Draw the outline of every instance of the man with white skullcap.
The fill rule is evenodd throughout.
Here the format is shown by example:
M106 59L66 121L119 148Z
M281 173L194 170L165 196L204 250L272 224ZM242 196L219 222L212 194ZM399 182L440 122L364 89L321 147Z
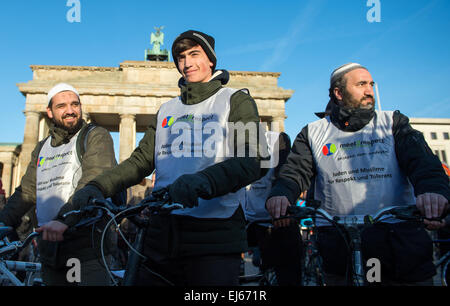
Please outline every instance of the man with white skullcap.
M105 285L109 284L108 274L98 260L99 251L98 247L100 239L99 234L91 228L80 228L74 234L63 235L67 229L69 222L73 225L77 220L68 220L61 218L64 213L73 209L71 201L73 193L105 170L111 168L117 164L115 158L112 138L107 130L85 122L83 118L79 92L69 84L61 83L48 90L46 114L51 121L49 129L49 136L39 142L33 151L31 161L23 178L20 185L9 199L5 207L0 213L0 222L15 228L20 224L22 216L34 206L37 222L37 232L41 233L38 243L42 265L41 274L45 285L71 285L66 278L67 272L70 267L66 266L68 259L73 258L79 259L81 263L81 281L78 285ZM108 244L110 248L113 244L111 239ZM93 239L90 237L95 232Z
M447 209L450 196L449 182L438 159L431 151L422 134L411 127L408 118L398 111L374 111L374 82L368 70L359 64L349 63L334 70L330 77L329 102L323 118L305 126L297 137L266 204L268 210L274 218L285 215L287 206L294 205L301 192L305 190L321 203L321 207L333 216L361 221L364 215L372 215L384 207L414 204L426 218L439 218ZM396 220L390 223L386 222L364 231L362 237L362 249L363 259L376 258L381 262L381 284L432 284L432 277L436 273L433 263L432 243L422 224L416 224ZM324 260L324 268L329 285L346 285L348 280L344 275L351 275L350 253L340 233L328 223L318 219L319 241L319 251ZM442 222L425 220L424 224L429 228L442 227Z

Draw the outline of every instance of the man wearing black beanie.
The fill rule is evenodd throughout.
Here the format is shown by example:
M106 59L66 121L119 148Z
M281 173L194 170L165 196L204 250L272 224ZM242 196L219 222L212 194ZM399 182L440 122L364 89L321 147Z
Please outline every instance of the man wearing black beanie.
M172 46L172 58L177 59L179 56L180 52L186 45L191 46L199 45L204 52L212 64L211 71L214 72L216 67L217 59L216 54L214 49L215 45L215 41L213 37L201 32L192 30L188 30L177 37L174 42ZM177 60L176 59L175 64L180 72L181 73Z
M94 179L89 185L74 196L74 201L81 206L85 205L91 195L100 193L106 198L120 187L128 187L137 183L156 169L155 193L167 191L173 202L183 204L184 209L176 210L167 216L152 215L146 232L144 252L148 259L140 270L137 285L219 286L224 285L238 285L240 256L247 248L244 214L241 205L245 199L244 187L266 174L261 168L259 151L250 145L249 135L242 140L233 129L230 134L228 127L236 123L259 125L259 116L255 102L246 90L239 90L223 87L230 80L227 70L216 70L215 40L210 36L198 31L189 30L176 37L172 47L173 60L182 77L178 81L181 95L162 104L140 143L130 157L115 168ZM229 152L245 152L244 156L222 155ZM212 150L206 150L212 140L214 145ZM222 140L213 142L218 136ZM205 131L212 126L212 132Z

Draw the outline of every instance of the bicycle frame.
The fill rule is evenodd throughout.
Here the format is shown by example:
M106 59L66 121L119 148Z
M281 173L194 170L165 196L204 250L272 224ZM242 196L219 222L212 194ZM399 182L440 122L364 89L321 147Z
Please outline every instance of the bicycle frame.
M7 261L0 261L0 280L6 280L10 281L13 285L18 286L29 286L33 285L31 278L27 277L24 282L20 281L11 271L22 271L35 273L41 271L41 263L14 261L5 260Z
M33 262L26 262L0 259L0 280L5 280L16 286L29 286L33 285L33 281L32 274L36 273L41 271L41 264ZM21 241L9 242L6 238L2 240L2 245L1 252L2 256L8 256L17 253L29 245L32 241L38 234L33 231L22 243ZM28 272L24 282L20 281L12 271L23 271Z
M305 256L302 260L303 271L302 272L302 286L326 286L323 279L322 264L322 259L317 248L317 235L315 226L313 221L307 228L304 242L305 248L304 252Z
M142 260L141 254L143 249L143 245L145 236L146 228L148 224L147 220L139 220L135 218L130 219L138 228L135 240L133 244L133 248L138 252L132 251L128 258L127 264L124 275L123 286L131 286L135 284L137 276L139 266Z

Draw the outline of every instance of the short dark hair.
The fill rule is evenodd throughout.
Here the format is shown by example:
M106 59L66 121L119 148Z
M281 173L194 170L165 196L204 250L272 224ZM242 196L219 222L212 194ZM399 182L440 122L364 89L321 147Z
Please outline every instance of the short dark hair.
M186 38L176 42L176 43L174 47L173 56L176 61L178 60L178 56L183 52L192 48L199 45L198 43L193 40Z

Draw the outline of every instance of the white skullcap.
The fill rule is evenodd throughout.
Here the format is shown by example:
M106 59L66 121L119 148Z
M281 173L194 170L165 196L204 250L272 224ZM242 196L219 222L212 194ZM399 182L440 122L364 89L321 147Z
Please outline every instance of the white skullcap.
M51 99L57 94L64 91L70 91L76 94L78 97L79 99L79 94L76 89L72 86L68 84L64 83L60 83L56 85L49 91L47 96L48 100L48 105L50 106Z
M332 85L339 79L344 75L349 72L356 69L360 68L368 70L366 68L357 63L349 63L339 67L332 72L330 79L330 85Z

